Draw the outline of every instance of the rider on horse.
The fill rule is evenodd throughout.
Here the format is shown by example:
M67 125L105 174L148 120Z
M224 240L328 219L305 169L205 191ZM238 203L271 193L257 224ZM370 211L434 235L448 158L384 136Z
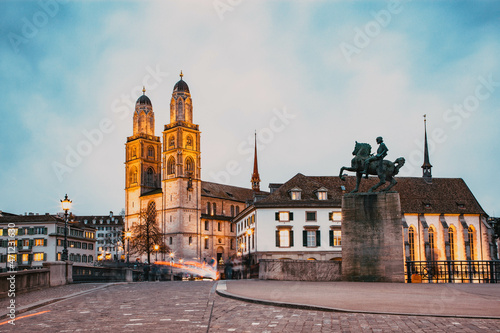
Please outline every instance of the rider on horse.
M383 138L379 136L379 137L376 138L376 142L380 145L379 146L377 150L377 154L366 159L365 162L365 167L363 173L365 174L365 178L368 178L369 172L368 174L368 170L370 162L375 161L381 161L379 162L378 163L377 168L380 168L382 172L383 170L383 160L387 155L388 149L384 142L383 143Z

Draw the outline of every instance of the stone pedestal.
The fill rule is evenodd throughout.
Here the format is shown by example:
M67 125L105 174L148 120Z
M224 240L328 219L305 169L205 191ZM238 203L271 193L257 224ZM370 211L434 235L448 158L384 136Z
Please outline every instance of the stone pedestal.
M401 211L399 194L394 192L388 193L372 193L346 194L342 200L342 280L347 281L384 282L404 282L404 269L403 246Z

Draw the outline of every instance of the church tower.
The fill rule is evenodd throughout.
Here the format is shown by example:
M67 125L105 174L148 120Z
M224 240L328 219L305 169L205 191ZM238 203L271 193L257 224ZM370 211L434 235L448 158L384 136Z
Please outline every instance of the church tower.
M137 99L133 119L133 135L127 138L126 146L125 171L126 213L126 220L136 220L140 212L140 196L144 194L155 190L161 188L160 178L161 174L161 146L160 137L156 136L154 128L155 122L153 109L151 101L145 94L146 90L143 87L143 94Z
M252 189L255 192L260 192L260 178L258 170L257 155L257 149L256 132L255 134L255 142L254 161L254 167L252 177L251 179Z
M199 222L201 217L201 174L200 135L199 126L193 123L193 109L191 96L188 85L183 79L183 75L181 70L180 79L174 86L170 106L170 123L165 125L163 133L163 172L162 185L164 214L163 218L166 223L166 244L174 251L177 258L199 258L201 240L200 235L201 231Z

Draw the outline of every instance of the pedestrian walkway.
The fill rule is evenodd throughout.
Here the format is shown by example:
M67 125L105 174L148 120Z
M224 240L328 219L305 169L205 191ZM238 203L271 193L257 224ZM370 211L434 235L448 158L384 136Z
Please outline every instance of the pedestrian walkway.
M348 282L319 282L252 280L230 280L220 282L217 291L219 295L252 302L271 305L285 306L306 309L363 313L438 316L500 319L500 284L415 284Z

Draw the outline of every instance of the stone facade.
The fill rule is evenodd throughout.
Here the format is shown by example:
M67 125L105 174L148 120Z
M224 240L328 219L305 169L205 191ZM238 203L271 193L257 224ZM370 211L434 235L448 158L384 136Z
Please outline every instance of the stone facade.
M308 260L279 260L261 259L259 263L259 279L268 280L301 281L341 281L342 276L341 272L342 265L342 261L330 261Z

